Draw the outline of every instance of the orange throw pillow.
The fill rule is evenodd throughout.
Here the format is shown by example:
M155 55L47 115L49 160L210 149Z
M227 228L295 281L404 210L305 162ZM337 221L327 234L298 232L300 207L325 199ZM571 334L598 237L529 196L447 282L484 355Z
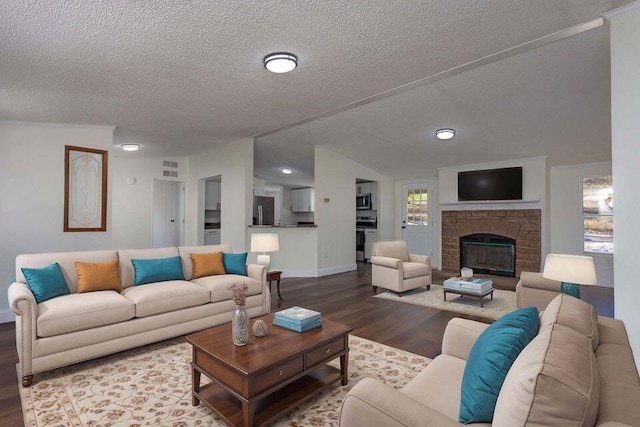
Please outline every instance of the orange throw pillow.
M197 278L206 276L226 274L223 263L222 252L217 252L213 253L191 253L190 255L193 264L194 278Z
M118 292L122 290L119 271L119 264L118 260L99 263L95 263L75 262L75 266L78 278L78 293L106 290L114 290Z

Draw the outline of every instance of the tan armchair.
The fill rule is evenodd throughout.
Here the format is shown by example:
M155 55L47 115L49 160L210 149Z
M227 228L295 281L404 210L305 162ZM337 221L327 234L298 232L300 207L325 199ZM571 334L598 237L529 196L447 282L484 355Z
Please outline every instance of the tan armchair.
M516 287L516 304L518 308L530 306L536 306L539 310L544 311L549 303L558 295L562 293L561 288L561 282L544 278L541 273L527 272L523 271L520 276L520 280Z
M429 256L409 254L406 241L391 241L389 242L379 242L373 243L371 260L372 266L372 286L375 294L378 287L396 291L400 296L402 292L424 286L430 290L431 279L431 260Z

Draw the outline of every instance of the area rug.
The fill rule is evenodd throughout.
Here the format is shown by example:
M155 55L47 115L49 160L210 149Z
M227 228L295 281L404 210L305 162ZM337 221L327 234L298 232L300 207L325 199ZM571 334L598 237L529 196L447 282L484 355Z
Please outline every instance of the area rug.
M389 291L375 295L375 297L401 302L424 306L441 310L483 317L495 320L507 313L516 310L516 301L515 292L506 290L495 289L492 301L488 295L484 300L484 307L481 308L479 299L475 297L462 296L451 293L447 293L447 301L445 302L443 296L443 287L440 285L432 284L430 290L424 288L420 288L405 292L399 297L395 292Z
M196 426L225 426L223 422L201 403L198 407L191 406L191 347L182 337L36 375L36 383L30 388L19 387L24 418L26 427L63 426L173 426L177 427ZM337 426L342 399L352 387L365 377L371 377L399 389L426 367L430 359L354 336L350 336L349 385L341 386L339 382L332 388L306 402L276 422L275 426ZM339 367L339 360L334 360L332 366Z

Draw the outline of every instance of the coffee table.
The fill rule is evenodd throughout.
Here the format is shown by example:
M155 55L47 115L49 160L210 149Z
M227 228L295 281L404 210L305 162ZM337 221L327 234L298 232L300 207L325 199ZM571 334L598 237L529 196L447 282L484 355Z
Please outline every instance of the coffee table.
M272 325L273 314L257 318L264 320L270 327L264 339L251 336L248 346L236 347L232 341L231 323L225 324L186 336L186 340L193 346L192 363L192 405L197 406L201 401L214 411L230 426L259 426L272 422L289 412L302 402L339 381L345 386L348 381L348 336L352 329L347 326L324 319L322 327L299 333ZM329 366L325 363L340 357L340 369ZM200 386L201 373L211 379L211 383Z
M454 290L450 289L443 289L444 295L444 300L446 303L446 297L447 293L452 293L457 294L463 296L470 296L475 297L480 299L480 306L482 309L485 296L490 295L493 301L493 292L494 292L493 288L480 293L475 292L471 292L459 289Z

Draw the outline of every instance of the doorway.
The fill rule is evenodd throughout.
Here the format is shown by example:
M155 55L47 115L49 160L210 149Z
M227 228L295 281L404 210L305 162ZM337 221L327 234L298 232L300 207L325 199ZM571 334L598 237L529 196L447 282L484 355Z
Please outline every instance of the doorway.
M175 247L184 245L184 238L185 234L184 229L184 182L154 179L153 187L152 216L152 248Z
M429 200L432 195L433 189L432 182L408 183L402 185L402 239L406 241L408 245L409 253L422 255L433 256L433 216L430 210Z

